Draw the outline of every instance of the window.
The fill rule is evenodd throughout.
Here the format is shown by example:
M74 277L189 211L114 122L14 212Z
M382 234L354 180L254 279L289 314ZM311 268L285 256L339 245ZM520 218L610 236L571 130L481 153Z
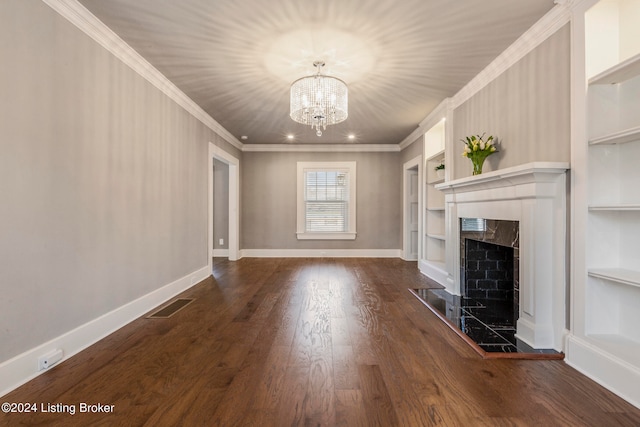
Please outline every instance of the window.
M331 239L335 240L344 239L355 239L356 235L355 219L356 181L356 162L298 162L297 175L298 190L297 195L297 239Z

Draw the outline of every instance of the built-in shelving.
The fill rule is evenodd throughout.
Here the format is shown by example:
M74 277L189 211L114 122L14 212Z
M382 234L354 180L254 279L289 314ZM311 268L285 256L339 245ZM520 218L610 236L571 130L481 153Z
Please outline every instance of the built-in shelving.
M574 28L584 28L584 34L577 30L572 41L574 78L587 83L586 98L577 90L572 111L579 112L572 130L578 136L571 147L577 154L571 166L583 180L572 185L572 196L575 203L574 222L580 226L575 232L572 249L572 329L567 341L567 361L596 380L640 406L640 331L637 327L640 322L640 229L640 170L637 159L640 155L640 40L637 36L637 18L640 14L640 2L623 0L591 0L582 3L574 18ZM588 135L582 137L585 128Z
M446 271L446 250L447 246L445 229L446 223L446 214L444 194L436 189L436 185L444 183L449 172L445 159L446 131L445 120L438 120L425 134L425 143L424 147L425 167L424 222L424 257L421 261L420 268L422 272L440 284L445 285L448 275ZM436 167L444 163L446 168L436 172Z

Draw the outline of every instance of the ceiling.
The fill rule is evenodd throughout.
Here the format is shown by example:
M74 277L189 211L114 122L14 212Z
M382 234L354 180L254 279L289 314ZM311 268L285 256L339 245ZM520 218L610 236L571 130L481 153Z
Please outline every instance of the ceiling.
M243 144L317 143L398 144L408 137L442 100L454 94L555 5L553 0L168 0L78 0ZM345 122L327 128L320 138L310 127L293 122L289 116L289 86L295 79L315 73L314 60L325 60L324 73L343 79L349 87L349 117ZM354 142L347 139L347 134L355 134ZM286 139L289 134L295 135L293 141Z

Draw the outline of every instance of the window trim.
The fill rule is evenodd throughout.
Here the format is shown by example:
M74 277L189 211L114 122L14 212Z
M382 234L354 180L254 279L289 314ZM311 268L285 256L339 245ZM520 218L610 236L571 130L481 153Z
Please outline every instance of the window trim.
M296 234L298 240L356 240L356 161L350 161L348 162L297 162L297 230ZM305 227L305 214L304 191L305 171L348 171L348 177L349 194L348 205L348 230L345 232L306 232Z

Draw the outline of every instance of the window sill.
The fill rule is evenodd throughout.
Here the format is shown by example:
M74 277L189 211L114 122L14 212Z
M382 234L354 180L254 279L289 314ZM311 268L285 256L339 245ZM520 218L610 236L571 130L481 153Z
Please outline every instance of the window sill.
M356 240L356 232L347 232L345 233L297 233L297 239L300 240Z

